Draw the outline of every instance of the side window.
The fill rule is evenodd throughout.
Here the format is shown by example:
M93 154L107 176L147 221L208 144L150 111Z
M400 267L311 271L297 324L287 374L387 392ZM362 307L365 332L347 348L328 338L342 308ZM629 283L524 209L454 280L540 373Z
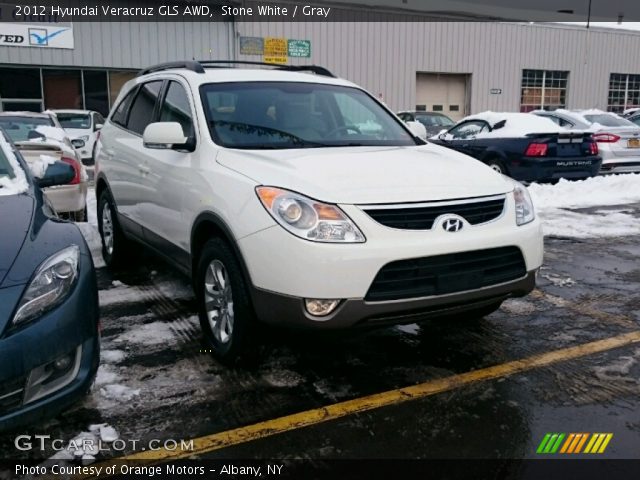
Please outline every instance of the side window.
M454 139L473 139L480 133L486 129L486 123L479 121L470 121L456 127L448 132L453 136Z
M177 122L182 126L185 136L192 137L194 134L193 120L188 96L183 86L177 82L171 81L161 108L159 121L164 122Z
M126 127L126 116L128 109L137 90L137 88L133 88L125 97L120 103L117 107L111 118L112 122L123 127Z
M97 113L96 112L95 119L95 124L93 125L97 125L101 124L104 125L105 121L105 120L101 114Z
M135 133L142 134L147 125L152 122L155 107L163 81L154 81L143 84L132 103L127 124L127 129Z

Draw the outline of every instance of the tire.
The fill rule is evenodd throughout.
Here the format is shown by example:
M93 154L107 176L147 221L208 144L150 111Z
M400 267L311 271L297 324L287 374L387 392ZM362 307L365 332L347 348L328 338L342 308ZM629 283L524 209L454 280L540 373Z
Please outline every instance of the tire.
M226 364L235 365L254 361L256 357L256 335L258 328L255 312L251 303L246 282L238 260L229 245L222 238L214 238L206 242L200 254L195 274L195 287L199 310L199 317L204 339L204 345L217 359Z
M105 189L101 194L98 202L97 211L98 229L100 234L102 245L102 256L107 266L111 268L121 268L127 264L127 261L133 258L134 247L131 241L126 238L119 224L113 200L109 191Z
M486 165L493 169L493 170L497 172L505 175L509 175L508 171L504 165L500 160L495 158L492 158L486 161Z

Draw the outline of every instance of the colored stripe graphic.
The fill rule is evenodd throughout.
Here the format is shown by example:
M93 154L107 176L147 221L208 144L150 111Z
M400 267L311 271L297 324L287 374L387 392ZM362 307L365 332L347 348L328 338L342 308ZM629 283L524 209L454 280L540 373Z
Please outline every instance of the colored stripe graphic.
M539 454L578 454L582 453L589 454L602 454L606 449L613 436L612 433L568 433L546 433L536 451Z

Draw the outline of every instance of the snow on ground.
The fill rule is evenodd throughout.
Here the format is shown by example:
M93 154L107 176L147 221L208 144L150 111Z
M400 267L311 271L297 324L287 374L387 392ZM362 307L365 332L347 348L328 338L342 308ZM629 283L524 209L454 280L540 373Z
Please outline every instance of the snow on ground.
M564 237L585 238L640 235L640 220L623 207L616 210L601 210L594 212L578 212L570 209L593 208L591 207L625 205L640 202L640 174L625 174L627 175L599 176L580 181L561 180L555 185L547 185L533 184L528 187L538 214L543 222L545 234Z
M88 221L89 224L95 226L97 229L97 202L94 188L90 188L88 191L87 196Z
M154 322L138 325L133 329L128 330L114 339L114 343L122 343L126 345L134 344L147 346L154 345L164 345L177 343L180 339L176 334L176 328L183 329L183 325L173 325L169 323L161 321ZM192 316L185 321L190 324L195 328L199 323L198 316Z

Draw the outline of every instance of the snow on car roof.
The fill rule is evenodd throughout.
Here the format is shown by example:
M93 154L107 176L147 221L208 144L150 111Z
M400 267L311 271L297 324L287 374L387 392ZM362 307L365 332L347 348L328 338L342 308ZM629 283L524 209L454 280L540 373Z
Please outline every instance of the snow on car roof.
M476 120L482 120L488 123L492 128L497 124L504 121L504 126L494 129L495 130L480 133L477 137L519 137L534 133L551 133L566 132L565 128L561 127L551 120L528 113L520 113L498 112L488 111L466 117L461 121Z
M0 134L0 148L4 154L13 170L14 178L10 178L6 176L0 176L0 196L16 195L28 190L29 186L27 181L26 176L15 155L12 146L6 139L3 134Z

